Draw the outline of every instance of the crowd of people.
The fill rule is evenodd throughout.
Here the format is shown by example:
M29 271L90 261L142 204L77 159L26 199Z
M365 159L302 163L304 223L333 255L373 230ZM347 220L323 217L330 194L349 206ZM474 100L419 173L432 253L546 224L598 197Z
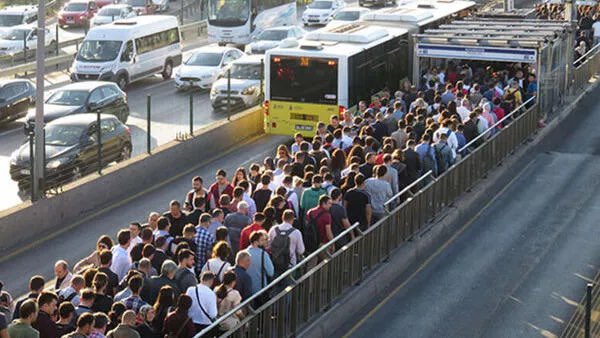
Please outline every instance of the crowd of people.
M316 125L314 135L296 134L292 145L280 144L275 155L247 168L240 167L231 176L223 169L217 171L213 182L208 184L199 176L192 178L190 191L182 195L182 201L172 200L166 213L151 212L145 224L134 222L119 231L114 239L106 235L100 237L90 255L72 265L60 259L54 266L56 280L49 289L44 289L46 281L42 276L31 276L28 296L16 303L7 291L0 292L0 337L94 337L175 337L188 338L207 328L217 319L252 297L251 305L256 308L269 299L269 291L253 297L271 281L298 264L306 256L322 247L332 253L353 239L352 230L332 244L332 240L355 223L365 230L386 215L386 203L427 171L439 176L471 147L465 147L471 140L473 148L507 124L510 119L490 128L526 100L537 95L536 75L527 65L510 64L502 69L480 63L449 62L443 67L433 67L423 74L422 83L415 85L406 82L394 93L384 90L369 101L360 101L356 111L346 111ZM221 322L211 334L231 329L239 325L246 315L245 310L239 310ZM305 264L314 266L321 257Z

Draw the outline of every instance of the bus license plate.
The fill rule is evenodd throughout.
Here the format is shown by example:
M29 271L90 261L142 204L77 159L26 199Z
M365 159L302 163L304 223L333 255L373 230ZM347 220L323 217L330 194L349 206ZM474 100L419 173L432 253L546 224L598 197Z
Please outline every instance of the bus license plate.
M313 130L313 126L309 125L295 125L295 129L299 131L311 131Z

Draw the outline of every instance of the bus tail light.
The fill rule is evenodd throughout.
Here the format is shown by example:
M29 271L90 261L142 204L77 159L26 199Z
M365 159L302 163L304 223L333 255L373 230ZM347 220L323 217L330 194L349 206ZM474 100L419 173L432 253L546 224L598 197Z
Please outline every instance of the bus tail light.
M263 105L263 107L264 115L267 116L269 115L269 100L264 100Z
M339 105L338 107L339 111L338 109L338 114L340 118L343 118L343 116L346 110L346 107L342 105Z

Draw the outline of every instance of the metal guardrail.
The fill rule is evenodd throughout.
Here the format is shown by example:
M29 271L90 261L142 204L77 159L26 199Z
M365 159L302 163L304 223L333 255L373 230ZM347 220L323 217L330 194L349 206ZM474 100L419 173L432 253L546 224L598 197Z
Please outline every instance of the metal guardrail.
M572 316L561 335L562 338L581 338L600 337L600 317L591 314L600 313L600 270L591 282L586 285L586 292L581 301L576 306L576 308Z
M598 44L589 51L574 62L575 68L573 74L573 81L571 89L574 90L582 89L586 85L587 85L591 77L595 75L598 70L600 66L600 44Z
M182 41L193 40L206 35L207 20L196 22L180 26L180 29ZM20 75L27 75L35 73L36 69L36 62L30 62L3 69L0 74L2 77L16 77ZM61 71L69 69L71 63L64 63L64 61L68 59L73 60L73 55L63 55L61 56L46 58L45 70ZM58 48L63 48L74 45L78 48L84 38L79 38L58 43ZM57 60L63 61L58 64Z
M534 104L510 123L438 177L434 183L425 186L415 192L381 220L363 232L354 225L358 235L341 249L329 255L315 267L301 276L257 309L252 308L238 326L219 335L239 337L285 337L294 336L302 327L323 311L330 307L336 299L363 279L375 266L388 258L392 251L415 235L437 215L465 191L469 189L537 130L538 105ZM256 295L220 318L196 337L204 335L241 309L247 309L251 302L265 292L265 288ZM293 275L298 269L289 271L266 288L272 288L285 278ZM412 185L403 190L402 194L418 186L421 180L430 176L430 171ZM388 204L394 203L393 198Z
M305 258L295 266L284 273L270 283L258 292L247 299L232 310L220 317L209 326L200 332L196 337L201 337L213 330L218 328L221 323L227 318L235 315L241 309L246 309L249 313L241 322L243 327L247 322L249 324L251 317L259 313L253 307L253 303L269 292L281 288L282 283L290 284L281 292L285 293L288 288L296 286L303 281L303 276L297 279L297 275L304 269L306 269L310 262L315 260L321 255L327 255L328 259L332 259L336 254L331 254L328 250L337 242L355 231L360 232L359 223L354 224L314 252ZM300 299L292 297L288 309L293 309L292 314L296 316L301 315L301 311L299 303ZM311 269L310 271L318 270L324 262ZM277 337L282 337L282 335L277 335ZM267 337L273 335L264 335ZM272 300L266 304L270 304Z
M425 184L424 182L428 177L432 177L432 182L437 181L433 174L433 170L429 170L429 171L410 184L401 191L395 195L386 202L384 203L384 207L387 212L391 210L390 206L392 206L397 203L402 203L402 196L408 193L414 196L413 191L420 190L421 184Z

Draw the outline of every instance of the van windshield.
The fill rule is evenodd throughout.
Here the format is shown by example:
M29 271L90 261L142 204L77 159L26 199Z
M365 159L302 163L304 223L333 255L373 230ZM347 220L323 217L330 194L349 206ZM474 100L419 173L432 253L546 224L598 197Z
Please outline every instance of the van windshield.
M18 25L23 23L23 15L4 14L0 14L0 27L8 27Z
M114 60L116 59L121 49L122 41L111 41L91 40L87 40L83 42L77 54L76 61L93 62L104 62Z

